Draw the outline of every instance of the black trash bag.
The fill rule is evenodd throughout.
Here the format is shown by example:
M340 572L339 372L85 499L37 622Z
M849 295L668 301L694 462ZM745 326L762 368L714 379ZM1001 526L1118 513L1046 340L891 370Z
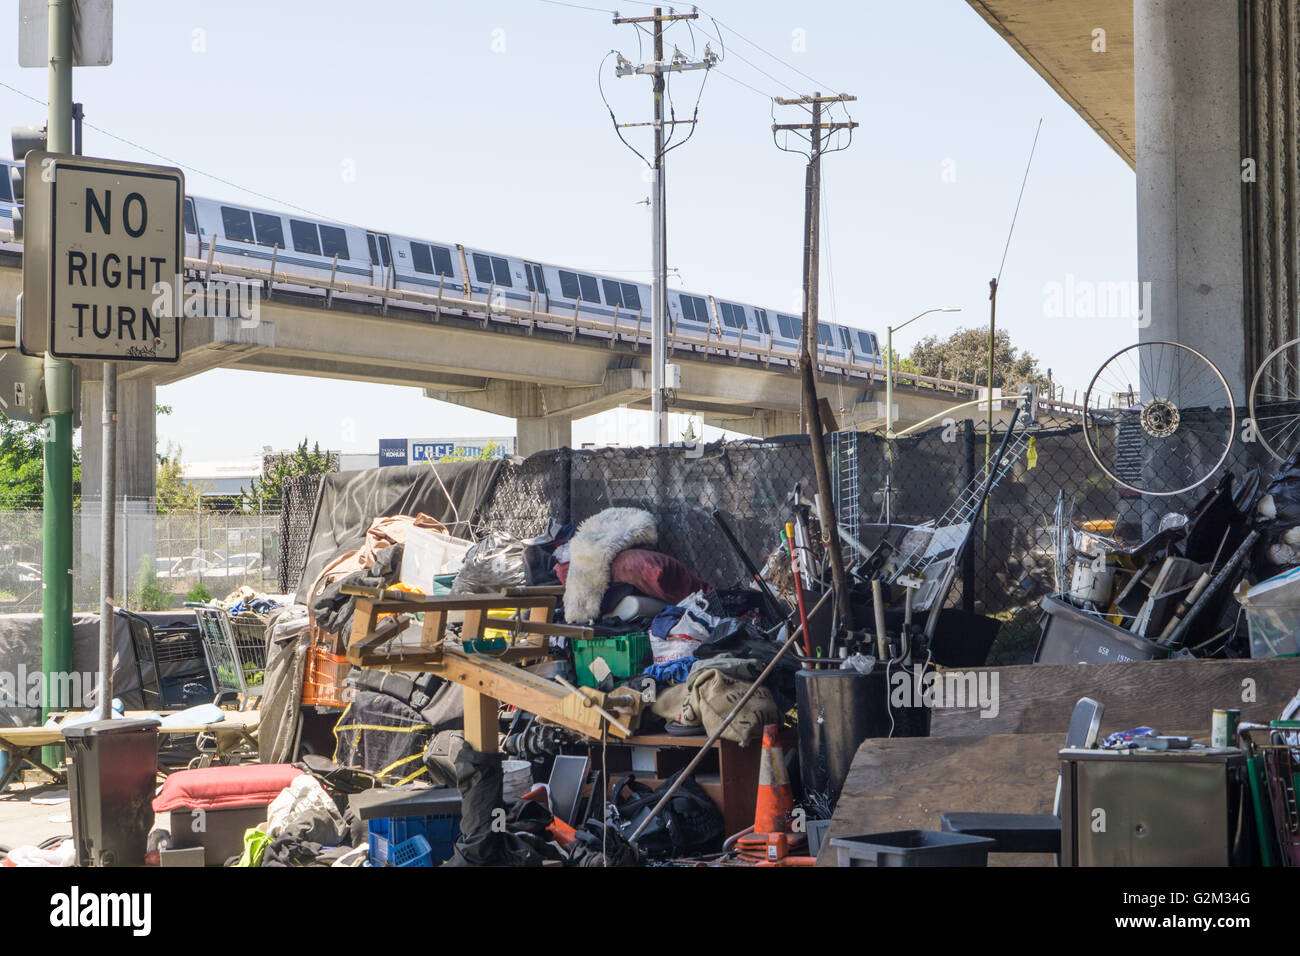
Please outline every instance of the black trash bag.
M496 822L502 819L505 808L502 796L502 754L485 754L465 745L456 756L457 784L462 800L461 834L455 846L453 857L445 866L490 866L535 867L549 859L562 860L562 855L550 842L548 827L552 819L549 810L534 801L519 801L504 818L504 830Z
M506 532L494 531L486 535L468 549L464 561L451 586L451 594L495 593L509 588L525 586L528 582L525 554L526 542Z
M649 859L667 859L702 855L718 851L725 836L725 824L721 812L692 776L686 779L668 803L646 828L636 842L636 848ZM624 778L616 786L610 812L611 821L628 840L671 787L680 771L654 789L636 780L634 774Z

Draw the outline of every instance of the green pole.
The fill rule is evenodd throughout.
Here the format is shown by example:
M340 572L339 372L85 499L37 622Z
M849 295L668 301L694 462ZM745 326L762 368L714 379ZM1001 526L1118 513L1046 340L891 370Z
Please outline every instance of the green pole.
M45 385L48 414L44 421L42 668L44 678L43 717L74 702L51 699L54 689L71 685L65 680L53 680L53 676L70 674L72 662L72 432L73 370L70 362L52 359L47 353L45 360ZM72 153L72 37L74 0L49 0L48 149L55 153ZM50 766L62 759L62 747L44 747L44 761Z

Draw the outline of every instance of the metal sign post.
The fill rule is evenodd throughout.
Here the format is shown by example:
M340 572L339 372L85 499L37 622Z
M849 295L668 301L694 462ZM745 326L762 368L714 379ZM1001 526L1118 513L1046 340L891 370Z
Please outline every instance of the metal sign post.
M101 618L99 656L100 679L94 714L102 719L111 715L114 596L117 363L173 363L179 360L181 323L178 301L183 270L182 226L184 177L177 169L32 150L24 159L30 188L24 253L23 332L28 348L37 348L36 329L44 329L47 362L51 359L100 359L103 363L103 443L101 517Z

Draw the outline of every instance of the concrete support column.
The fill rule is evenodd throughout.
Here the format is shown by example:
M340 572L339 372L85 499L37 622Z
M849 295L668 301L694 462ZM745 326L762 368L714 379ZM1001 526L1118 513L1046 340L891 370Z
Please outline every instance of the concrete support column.
M1240 408L1245 403L1250 371L1246 366L1246 329L1243 314L1243 270L1239 4L1222 0L1134 0L1138 274L1143 285L1147 324L1139 330L1139 341L1174 340L1200 350L1220 368ZM1130 340L1126 329L1116 334L1116 350Z
M118 510L116 533L116 593L120 601L138 592L141 567L146 563L152 568L157 549L154 499L156 492L156 387L150 379L133 379L118 382L117 500L128 499ZM102 457L102 380L83 380L81 391L81 490L83 503L77 536L75 606L87 610L98 601ZM99 372L98 367L87 366L87 371Z
M555 415L542 418L516 418L517 453L525 457L536 452L572 446L572 418L560 415Z

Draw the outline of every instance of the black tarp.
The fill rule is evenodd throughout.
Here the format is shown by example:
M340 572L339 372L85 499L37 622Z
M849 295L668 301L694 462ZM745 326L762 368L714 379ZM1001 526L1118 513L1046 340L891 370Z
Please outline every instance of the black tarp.
M451 534L465 538L472 538L472 522L500 474L503 459L430 463L407 466L390 466L328 475L322 481L313 516L305 565L295 596L296 603L307 603L307 591L322 569L341 552L361 547L371 522L377 517L425 514L443 523Z

